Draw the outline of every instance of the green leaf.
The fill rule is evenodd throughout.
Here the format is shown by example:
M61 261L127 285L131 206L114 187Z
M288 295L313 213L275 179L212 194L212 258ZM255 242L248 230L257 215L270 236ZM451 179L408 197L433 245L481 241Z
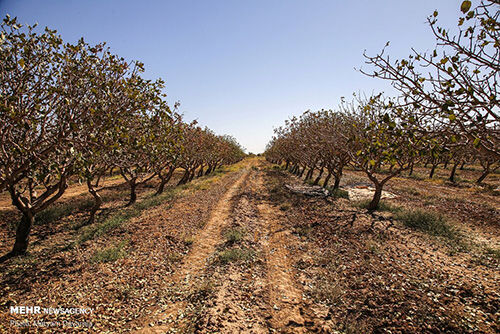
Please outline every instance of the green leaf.
M373 159L369 161L369 163L371 166L375 166L375 162L376 164L375 159L374 161Z
M477 147L478 147L480 143L480 139L478 138L476 138L473 143L474 146Z
M468 1L463 1L461 6L461 10L464 14L468 12L471 7L472 4L471 1L470 1L466 0Z
M25 63L24 59L20 59L18 62L18 64L22 67L20 68L24 69Z

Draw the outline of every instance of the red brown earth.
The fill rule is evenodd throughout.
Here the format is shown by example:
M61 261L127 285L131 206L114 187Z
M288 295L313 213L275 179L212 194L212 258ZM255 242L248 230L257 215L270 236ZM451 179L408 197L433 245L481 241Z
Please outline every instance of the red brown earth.
M499 333L500 285L499 260L499 200L495 193L465 182L455 186L442 181L403 177L388 184L387 190L397 196L389 200L392 205L411 208L418 207L442 213L461 233L461 238L453 242L408 228L392 218L393 212L382 212L372 215L343 198L312 198L292 193L285 188L285 184L302 184L301 180L258 158L245 160L214 176L204 177L180 189L171 187L161 201L146 205L154 193L154 183L142 188L138 205L131 217L107 232L82 241L87 228L78 226L87 216L86 210L77 210L54 221L34 226L29 253L26 257L9 260L0 265L0 332L21 332L9 321L30 319L89 321L94 327L30 327L30 331L49 332L230 333ZM53 317L9 314L9 306L38 305L45 307L93 307L92 314ZM96 224L125 211L126 189L118 179L113 179L104 193L109 199ZM1 194L0 202L1 253L7 253L13 241L12 226L18 217ZM58 205L76 207L88 198L84 189L75 184ZM115 246L120 256L108 262L98 260L97 254ZM366 180L359 172L347 171L343 186ZM476 171L467 170L461 174L464 179L475 176ZM487 181L494 185L498 183L498 175L494 174Z

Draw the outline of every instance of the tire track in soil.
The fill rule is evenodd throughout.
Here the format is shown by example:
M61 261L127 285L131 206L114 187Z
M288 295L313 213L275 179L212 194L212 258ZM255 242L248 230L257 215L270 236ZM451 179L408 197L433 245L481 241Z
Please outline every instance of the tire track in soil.
M266 270L264 261L258 256L254 256L251 260L240 263L235 263L224 265L216 264L210 267L208 271L213 272L212 279L221 283L214 293L214 298L205 304L206 310L198 325L198 333L250 333L254 334L269 333L268 324L265 316L269 314L267 298ZM230 223L226 230L235 230L242 231L244 238L236 243L236 248L242 247L253 250L258 255L260 243L258 243L257 226L259 220L257 206L255 199L257 193L255 188L257 173L252 172L244 186L244 190L234 201L233 212L230 218ZM232 242L226 242L222 248L234 246Z
M259 256L260 260L249 265L232 265L221 273L216 271L215 278L222 283L218 286L213 303L209 301L205 305L207 309L196 333L302 333L321 332L314 321L315 317L309 307L310 302L303 298L302 289L295 279L292 259L287 247L293 244L294 240L289 230L284 229L280 222L283 218L277 208L269 204L265 198L269 191L264 187L263 172L251 173L244 192L235 204L229 227L243 229L252 234L250 244Z
M265 258L267 269L267 281L269 296L268 296L270 316L269 323L269 327L281 333L303 333L318 332L312 311L309 309L310 301L304 298L301 287L297 283L294 275L293 262L291 256L286 246L292 244L293 240L289 230L284 229L280 222L281 217L278 210L266 201L265 196L261 196L261 199L257 205L260 225L256 232L260 234L259 238ZM259 174L258 185L261 194L266 194L263 178L262 174Z
M190 290L196 285L197 281L201 278L208 261L216 249L216 246L221 243L221 231L228 223L228 218L231 212L231 199L236 196L241 186L248 177L250 170L247 166L240 176L219 201L204 228L196 237L193 243L192 248L188 255L183 259L183 263L180 269L175 272L169 280L171 288L175 291L181 294ZM165 333L172 330L177 318L182 318L182 313L189 303L183 298L169 305L162 311L153 317L149 317L142 329L135 331L135 333Z

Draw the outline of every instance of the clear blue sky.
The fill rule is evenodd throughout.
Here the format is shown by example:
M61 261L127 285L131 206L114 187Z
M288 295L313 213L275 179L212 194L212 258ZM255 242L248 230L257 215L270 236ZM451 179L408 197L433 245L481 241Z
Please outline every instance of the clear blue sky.
M168 102L181 101L181 110L188 120L196 119L221 134L231 134L251 152L262 152L275 127L292 115L297 115L308 109L333 108L342 96L348 97L354 92L391 92L386 82L366 77L354 69L363 66L363 50L374 55L390 40L389 53L397 57L407 56L412 46L422 50L432 49L433 39L424 19L437 8L441 22L448 26L455 26L459 11L460 1L445 0L433 1L386 0L328 1L304 0L225 0L130 1L52 0L0 0L0 13L18 17L21 23L34 23L56 29L66 41L73 42L82 37L91 44L106 41L114 52L130 60L139 60L145 63L147 77L166 79Z

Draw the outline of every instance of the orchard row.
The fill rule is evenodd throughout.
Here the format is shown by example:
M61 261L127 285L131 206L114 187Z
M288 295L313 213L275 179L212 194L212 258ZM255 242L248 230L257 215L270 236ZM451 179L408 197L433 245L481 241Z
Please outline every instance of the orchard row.
M36 215L50 206L63 195L70 179L84 181L95 200L88 223L93 222L96 213L102 203L98 190L101 179L109 170L119 170L130 189L130 204L136 202L136 187L155 177L159 178L158 194L162 192L176 168L184 169L184 174L179 183L187 183L196 176L210 173L223 164L231 164L244 158L243 148L231 137L215 135L210 129L197 127L196 122L186 123L177 112L177 104L172 108L166 103L163 80L150 81L141 76L143 63L129 62L109 51L104 44L91 46L80 39L76 44L65 44L56 32L47 28L41 33L36 31L35 26L23 26L14 18L7 16L2 23L0 33L0 191L8 191L14 206L23 214L16 233L16 239L11 255L26 253L30 231Z
M427 20L437 41L435 49L428 54L415 51L406 59L391 61L385 54L385 48L379 55L372 57L365 55L367 64L373 67L372 71L362 70L363 74L390 81L399 95L389 99L380 94L369 97L355 96L353 102L347 102L343 99L336 110L308 111L298 118L289 119L284 126L276 129L274 137L267 147L266 157L273 162L282 163L293 172L302 176L307 168L306 179L310 179L316 169L320 174L313 183L318 183L324 171L328 172L324 184L334 177L334 187L338 189L344 168L349 165L364 172L374 185L375 193L368 209L373 210L378 207L383 187L387 181L407 170L411 174L415 165L421 163L430 167L429 178L433 177L436 168L439 164L452 165L449 181L454 182L457 167L476 162L482 166L483 171L476 183L482 183L487 175L500 167L500 106L498 98L500 75L500 4L496 1L483 1L473 9L470 1L463 1L460 8L464 15L458 19L458 35L450 36L448 30L437 26L438 13L434 12Z

